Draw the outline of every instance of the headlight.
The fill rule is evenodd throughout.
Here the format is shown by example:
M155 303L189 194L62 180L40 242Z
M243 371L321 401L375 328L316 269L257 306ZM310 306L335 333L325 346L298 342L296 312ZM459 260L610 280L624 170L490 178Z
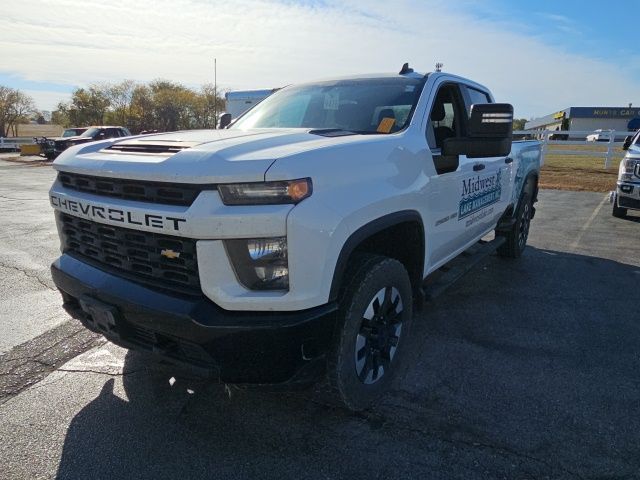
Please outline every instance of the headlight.
M310 178L296 180L252 183L232 184L222 184L218 186L218 190L225 205L253 205L276 204L294 204L298 203L312 194L312 183Z
M289 286L288 257L286 237L278 237L274 238L225 240L225 246L237 277L241 284L252 290L287 290Z

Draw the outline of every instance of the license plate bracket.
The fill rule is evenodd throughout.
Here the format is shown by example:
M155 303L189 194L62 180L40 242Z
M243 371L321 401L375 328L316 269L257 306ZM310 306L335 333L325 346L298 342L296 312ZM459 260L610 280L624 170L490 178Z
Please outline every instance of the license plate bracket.
M117 320L119 313L117 308L88 296L84 295L79 300L81 308L86 315L86 321L92 325L96 331L112 337L119 336L118 331Z

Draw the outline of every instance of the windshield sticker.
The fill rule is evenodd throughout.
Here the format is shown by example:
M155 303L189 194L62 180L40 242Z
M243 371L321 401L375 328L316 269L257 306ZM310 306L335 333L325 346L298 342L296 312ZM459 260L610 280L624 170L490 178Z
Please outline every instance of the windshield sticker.
M395 120L394 118L384 117L380 122L377 128L377 132L380 133L390 133L395 124Z
M502 169L495 173L483 176L478 175L462 180L461 189L461 199L459 205L459 209L458 220L465 218L499 201L501 197L502 186L501 183Z
M324 110L339 110L339 91L332 91L334 92L329 92L324 95Z

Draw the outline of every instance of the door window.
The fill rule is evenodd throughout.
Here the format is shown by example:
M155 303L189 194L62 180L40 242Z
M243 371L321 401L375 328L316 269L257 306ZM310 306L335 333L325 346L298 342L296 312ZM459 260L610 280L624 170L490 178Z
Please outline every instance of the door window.
M459 161L458 156L452 156L446 157L440 154L443 143L447 138L450 138L462 136L464 125L464 116L465 110L458 84L445 84L440 86L435 98L429 117L427 129L427 139L430 147L434 152L434 163L438 174L451 172L457 169Z

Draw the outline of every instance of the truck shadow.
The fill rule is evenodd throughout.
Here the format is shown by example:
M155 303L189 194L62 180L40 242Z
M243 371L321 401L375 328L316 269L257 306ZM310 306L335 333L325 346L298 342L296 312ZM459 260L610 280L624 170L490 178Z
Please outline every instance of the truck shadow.
M492 258L418 315L409 347L410 367L401 382L371 411L356 415L328 402L321 388L285 393L231 389L207 382L131 351L126 355L124 376L107 380L98 396L75 415L67 432L57 478L276 478L287 477L310 478L410 478L528 478L540 475L552 478L615 476L632 478L640 469L639 373L640 318L630 299L638 297L640 268L604 259L528 247L523 258L515 262Z

